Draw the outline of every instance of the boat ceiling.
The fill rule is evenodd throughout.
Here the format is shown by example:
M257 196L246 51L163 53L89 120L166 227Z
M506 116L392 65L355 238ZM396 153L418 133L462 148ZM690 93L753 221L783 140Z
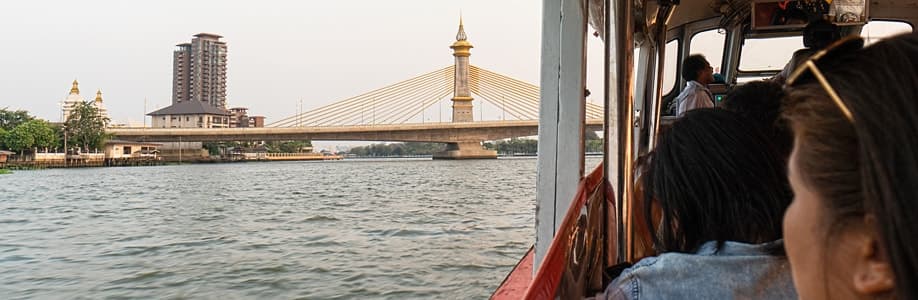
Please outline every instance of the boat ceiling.
M675 8L672 16L668 24L668 28L675 28L690 23L715 18L720 18L725 14L729 15L731 8L744 6L749 7L754 0L710 0L706 1L692 0L682 0L680 4ZM891 19L907 21L913 25L918 23L918 0L867 0L869 3L869 13L871 19ZM647 1L647 12L653 12L657 9L657 1ZM746 19L748 16L748 10L746 14L742 14ZM647 17L654 14L647 13Z

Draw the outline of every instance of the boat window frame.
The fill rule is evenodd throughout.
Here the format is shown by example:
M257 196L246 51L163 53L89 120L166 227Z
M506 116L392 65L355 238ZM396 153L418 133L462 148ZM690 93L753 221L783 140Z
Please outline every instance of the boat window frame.
M769 78L774 76L781 72L781 69L773 70L741 70L740 66L743 56L743 47L747 39L781 38L779 37L800 37L802 40L802 29L790 31L773 31L751 32L744 32L737 49L737 61L734 70L736 75L732 82L737 83L752 81L748 79L741 80L741 78ZM915 24L906 19L882 18L872 18L865 24L856 26L866 26L873 22L895 22L909 25L914 33L916 29Z
M672 82L669 86L663 85L668 72L667 67L665 64L666 60L662 62L664 67L663 82L661 82L661 93L663 98L670 96L670 94L678 88L680 80L681 66L681 57L683 56L682 49L682 39L679 37L673 37L672 39L668 39L665 45L663 45L663 49L668 49L668 45L673 42L677 43L676 44L675 51L675 56L674 67L672 75L673 76ZM669 55L669 51L663 54L665 55Z
M678 48L679 52L676 58L676 78L673 88L662 96L664 100L679 94L687 82L681 77L682 66L682 62L691 50L691 39L695 34L711 30L725 30L725 40L723 46L725 50L721 63L721 68L722 74L726 76L723 72L729 65L729 60L728 49L733 33L728 29L720 27L720 16L696 21L678 26L667 30L667 43L675 39L679 39L680 43Z
M723 28L718 26L719 27L712 28L705 30L701 30L693 33L690 38L689 47L691 48L692 42L698 35L714 31L714 32L723 31L723 39L721 47L722 52L720 55L719 60L713 62L707 54L698 52L706 57L707 61L718 63L719 72L714 72L723 75L723 69L726 64L726 58L729 51L728 47L728 37L729 31ZM685 54L692 55L691 49Z
M861 26L859 34L863 35L863 29L871 23L876 22L890 22L901 23L907 25L911 27L912 33L916 33L916 27L914 23L908 20L903 19L881 18L871 18L873 19L869 19L867 23Z
M802 39L802 31L776 31L772 32L747 32L743 34L741 39L737 48L737 58L735 67L733 69L736 75L733 82L739 81L738 78L749 77L759 77L766 78L775 76L782 71L782 69L770 70L743 70L739 68L743 57L743 48L747 40L752 39L784 38L787 37L798 37ZM795 49L792 51L796 51L800 49Z

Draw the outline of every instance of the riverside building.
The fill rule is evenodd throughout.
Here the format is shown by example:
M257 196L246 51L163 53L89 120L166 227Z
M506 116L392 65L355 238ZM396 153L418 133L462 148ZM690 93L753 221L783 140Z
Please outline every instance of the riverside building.
M72 87L69 94L62 102L61 121L62 123L67 121L72 113L79 104L87 102L80 94L79 85L77 80L72 81ZM107 110L104 105L102 95L101 88L96 92L96 97L91 104L97 109L101 117L108 118Z
M227 48L226 43L220 40L223 36L207 33L200 33L195 35L191 42L176 45L173 55L173 90L172 105L150 113L153 128L223 128L230 127L230 113L226 108Z
M185 101L200 101L221 109L226 109L227 47L226 43L220 40L223 36L207 33L200 33L195 35L191 42L176 45L173 55L173 104Z

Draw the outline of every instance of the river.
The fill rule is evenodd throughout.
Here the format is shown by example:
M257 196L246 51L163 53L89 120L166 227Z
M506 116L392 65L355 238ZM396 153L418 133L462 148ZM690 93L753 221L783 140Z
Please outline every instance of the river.
M15 171L0 178L0 299L123 298L291 299L415 298L486 299L534 241L535 158L464 161L398 160L349 160L329 162L279 162Z

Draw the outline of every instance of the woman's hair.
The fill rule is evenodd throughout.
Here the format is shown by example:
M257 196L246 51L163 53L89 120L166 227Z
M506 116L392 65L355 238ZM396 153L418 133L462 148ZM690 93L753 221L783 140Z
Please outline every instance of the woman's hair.
M796 163L801 179L820 196L821 201L828 212L827 222L830 227L830 236L868 215L875 216L882 249L888 256L895 274L897 297L903 299L918 298L918 224L918 90L918 33L893 37L861 50L817 61L817 65L853 116L853 121L849 121L816 80L792 88L789 93L784 114L789 121L796 137Z
M775 147L779 155L786 161L792 149L793 138L785 120L780 117L781 109L781 102L784 97L784 93L782 85L773 81L760 80L746 83L735 88L728 93L723 102L723 108L748 118L755 122L770 141Z
M706 241L718 241L718 249L726 241L753 243L770 242L781 238L782 217L791 200L791 195L782 160L756 125L751 121L732 112L718 109L699 109L690 111L672 124L671 128L660 135L657 148L652 152L644 176L645 203L656 203L662 213L659 227L654 230L654 242L659 252L694 252ZM650 228L655 228L651 223L651 205L646 205L644 212Z

